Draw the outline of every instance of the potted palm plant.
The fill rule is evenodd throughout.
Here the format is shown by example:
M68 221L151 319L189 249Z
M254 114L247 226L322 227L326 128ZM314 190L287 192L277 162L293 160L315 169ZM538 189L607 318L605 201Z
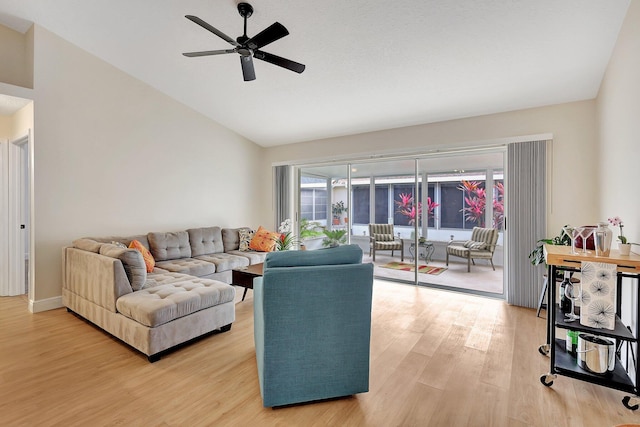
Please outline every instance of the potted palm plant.
M300 222L300 230L299 234L301 242L301 246L304 246L304 249L319 249L322 245L322 241L324 237L324 232L323 234L324 227L317 222L310 221L307 219L302 219Z
M344 229L337 230L323 230L324 235L326 236L323 241L322 245L326 247L335 247L340 245L346 243L347 239L346 232L348 232Z

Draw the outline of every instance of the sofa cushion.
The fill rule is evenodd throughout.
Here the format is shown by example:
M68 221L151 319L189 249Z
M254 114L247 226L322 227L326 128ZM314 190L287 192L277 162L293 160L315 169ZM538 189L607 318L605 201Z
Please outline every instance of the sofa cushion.
M246 228L242 228L238 230L239 242L239 251L246 251L250 250L250 244L253 238L255 233L253 230Z
M218 253L214 254L209 254L196 257L196 259L204 261L215 264L215 268L216 272L220 272L234 269L239 267L248 266L250 263L248 258L241 256L224 253Z
M144 260L146 266L146 270L148 273L152 272L155 266L155 259L146 247L142 245L141 241L136 240L132 240L129 245L129 248L137 250L141 253Z
M153 273L147 274L147 281L144 287L149 287L168 284L173 283L181 282L192 279L194 277L189 275L180 273L172 272L159 268L155 268Z
M201 260L192 258L184 258L180 259L176 259L156 262L156 265L160 268L170 271L189 275L199 277L205 276L216 272L216 268L215 264Z
M228 252L234 250L239 250L239 229L249 229L246 227L241 228L222 228L222 234L223 240L224 252Z
M110 243L119 242L124 244L125 246L130 247L130 245L133 240L137 240L139 242L147 249L149 249L149 245L146 233L145 235L121 236L92 237L89 238L99 242L106 243Z
M99 254L118 259L122 262L124 269L132 289L135 291L143 288L147 279L147 272L146 265L141 252L136 249L121 248L121 247L111 244L102 244Z
M258 251L269 252L275 249L277 239L279 239L281 235L278 233L270 231L260 226L254 235L250 243L249 248Z
M180 231L176 232L154 232L148 233L148 237L150 249L151 252L156 261L161 261L184 258L189 258L192 256L191 252L191 248L187 231Z
M260 252L251 250L245 251L235 250L227 252L228 254L242 257L248 259L250 265L261 263L265 261L266 255L271 252Z
M235 288L225 283L209 279L192 278L192 279L179 282L151 287L122 296L117 300L116 305L118 312L146 326L153 328L204 309L233 301L235 297Z
M86 238L82 238L73 241L73 247L90 252L98 253L103 243L92 239Z
M191 247L191 257L196 257L208 254L220 253L224 251L221 228L219 227L208 227L206 228L199 228L187 230Z

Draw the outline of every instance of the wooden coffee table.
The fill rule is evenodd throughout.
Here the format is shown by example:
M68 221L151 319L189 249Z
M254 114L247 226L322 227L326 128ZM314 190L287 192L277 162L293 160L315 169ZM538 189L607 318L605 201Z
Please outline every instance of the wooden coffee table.
M259 263L245 267L240 267L232 270L232 285L244 287L244 291L242 301L245 299L248 289L253 289L253 279L257 277L261 277L263 274L263 263Z

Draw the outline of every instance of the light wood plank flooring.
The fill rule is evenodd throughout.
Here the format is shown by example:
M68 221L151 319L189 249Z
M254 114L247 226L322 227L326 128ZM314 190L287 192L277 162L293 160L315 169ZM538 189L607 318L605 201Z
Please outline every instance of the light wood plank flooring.
M27 312L25 297L0 297L0 426L210 426L611 426L623 423L640 423L640 414L626 409L621 402L624 393L559 376L551 389L539 383L540 375L549 371L548 359L536 351L545 338L545 319L535 317L535 310L509 306L504 301L376 280L374 288L370 391L354 397L277 409L262 408L259 392L253 343L252 294L237 304L237 319L230 332L205 338L166 356L151 365L144 356L62 309L35 314Z

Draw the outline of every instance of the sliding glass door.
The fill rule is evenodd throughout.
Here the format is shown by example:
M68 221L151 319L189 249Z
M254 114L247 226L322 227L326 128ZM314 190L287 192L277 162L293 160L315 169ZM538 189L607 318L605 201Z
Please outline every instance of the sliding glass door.
M504 178L503 174L504 152L499 149L492 151L471 152L456 154L415 156L406 158L304 166L299 167L299 225L306 241L310 229L315 231L321 242L328 233L342 233L346 242L361 245L366 262L374 262L370 224L385 225L384 230L391 230L392 236L394 250L375 250L374 275L384 279L433 286L470 289L478 293L503 294L503 276ZM446 266L446 248L451 240L470 240L473 227L498 228L500 235L493 263L499 267L495 270L483 260L476 261L477 265L470 274L463 259L451 259ZM310 240L304 244L308 250L323 246Z

